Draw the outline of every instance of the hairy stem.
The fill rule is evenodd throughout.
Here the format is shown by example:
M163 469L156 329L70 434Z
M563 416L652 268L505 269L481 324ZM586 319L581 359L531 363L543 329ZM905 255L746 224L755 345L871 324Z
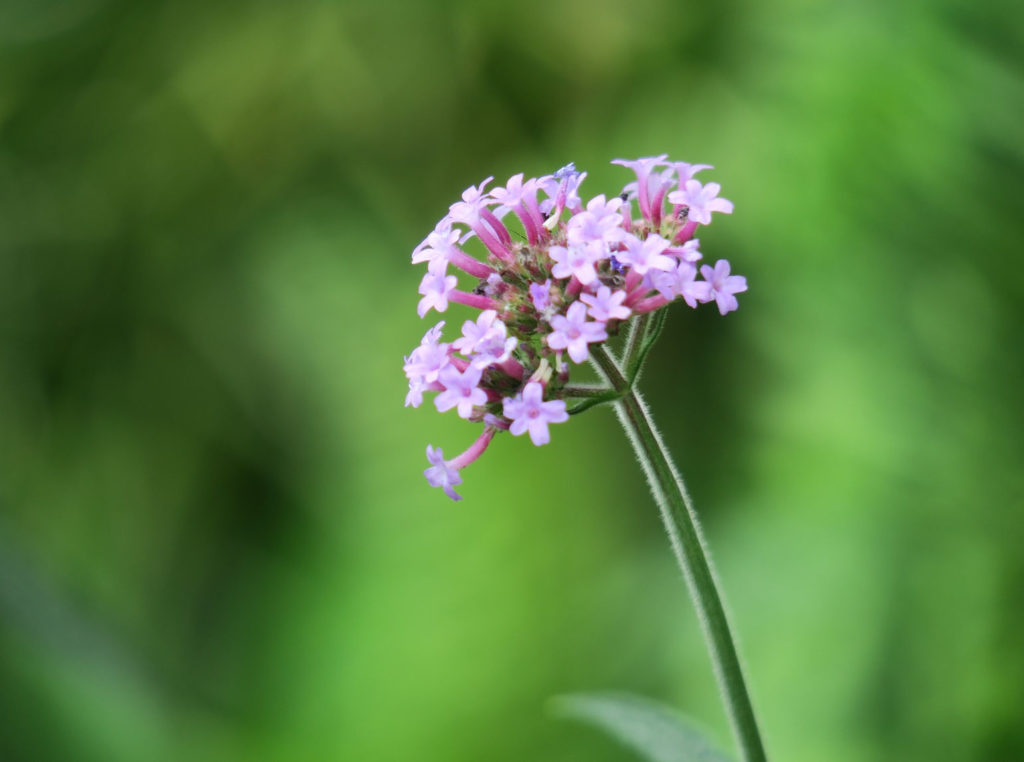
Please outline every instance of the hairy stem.
M621 397L615 404L615 409L642 466L669 536L672 547L697 609L722 695L744 762L766 762L766 757L737 653L711 563L690 498L659 434L653 424L647 407L618 363L604 347L595 345L590 348L592 358L600 372Z

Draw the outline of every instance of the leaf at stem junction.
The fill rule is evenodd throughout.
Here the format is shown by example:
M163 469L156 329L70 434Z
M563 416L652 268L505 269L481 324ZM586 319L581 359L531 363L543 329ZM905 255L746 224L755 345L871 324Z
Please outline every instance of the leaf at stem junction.
M730 758L712 746L704 733L685 717L666 705L637 695L622 693L589 693L559 696L552 699L551 708L556 715L581 721L601 729L651 762L733 762Z

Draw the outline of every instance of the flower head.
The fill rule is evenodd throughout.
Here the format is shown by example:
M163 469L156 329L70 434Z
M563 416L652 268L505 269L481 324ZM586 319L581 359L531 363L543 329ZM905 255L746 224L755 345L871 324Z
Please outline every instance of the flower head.
M444 321L432 327L403 362L409 386L404 404L415 407L430 393L439 412L455 409L459 416L483 427L474 443L460 455L447 461L439 448L427 447L426 480L457 501L462 470L481 455L497 432L508 430L516 437L527 433L535 446L550 442L550 424L566 422L571 412L566 403L575 393L569 381L574 372L563 360L564 354L577 365L636 315L664 308L669 303L680 299L692 307L714 300L723 315L737 308L736 294L747 289L745 277L732 275L727 260L697 268L702 255L693 229L709 222L713 212L731 213L732 203L719 197L718 183L701 184L693 176L711 166L670 161L666 155L612 162L633 169L636 177L622 196L582 198L579 191L586 174L570 164L547 176L532 179L516 173L502 186L487 190L492 178L466 189L447 214L413 251L412 262L428 266L419 288L418 314L447 311L451 302L480 312L462 323L461 335L448 344L442 340ZM462 247L473 236L486 251L480 258Z

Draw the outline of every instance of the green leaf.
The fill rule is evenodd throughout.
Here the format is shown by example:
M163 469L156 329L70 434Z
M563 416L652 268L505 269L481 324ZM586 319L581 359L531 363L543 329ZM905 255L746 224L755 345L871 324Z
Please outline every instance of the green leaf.
M704 732L696 728L687 718L664 704L636 695L620 693L567 694L552 699L551 708L556 715L578 720L600 728L651 762L734 762L729 757L711 746Z

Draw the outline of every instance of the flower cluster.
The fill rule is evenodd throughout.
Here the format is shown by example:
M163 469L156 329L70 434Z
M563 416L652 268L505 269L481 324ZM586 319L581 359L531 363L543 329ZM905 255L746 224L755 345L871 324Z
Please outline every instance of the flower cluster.
M720 197L718 183L703 184L693 176L711 166L671 162L664 156L612 162L633 170L637 178L613 198L598 195L584 203L578 191L586 175L571 164L550 176L526 179L518 173L502 187L487 189L493 177L467 189L412 255L412 263L428 265L419 288L418 314L424 318L429 311L445 312L451 301L481 310L478 317L463 323L461 337L449 343L442 340L443 320L430 329L404 362L409 385L405 406L422 405L424 392L437 392L433 402L440 412L455 409L460 417L482 424L482 433L468 450L447 461L439 447L427 446L426 480L457 501L462 469L482 454L498 429L528 435L536 446L550 440L549 426L569 419L565 400L571 365L588 361L590 345L605 341L634 316L654 311L679 298L691 307L714 301L722 315L738 308L735 294L747 290L745 277L731 275L728 260L698 266L702 256L695 233L699 225L710 224L713 212L732 213L733 203ZM471 288L461 288L455 269L472 280ZM482 249L479 257L468 253L466 244Z

